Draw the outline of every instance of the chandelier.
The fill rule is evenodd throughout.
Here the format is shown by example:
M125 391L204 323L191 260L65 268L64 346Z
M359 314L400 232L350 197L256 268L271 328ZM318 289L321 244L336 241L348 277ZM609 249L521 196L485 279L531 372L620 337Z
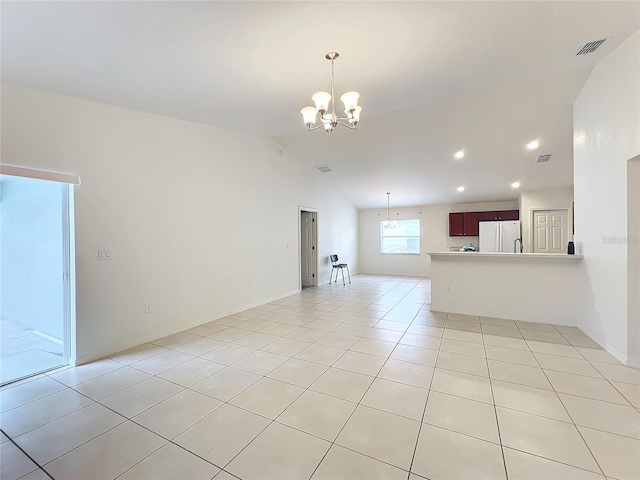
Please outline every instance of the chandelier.
M342 95L339 99L344 103L346 117L338 117L335 112L335 98L334 85L335 81L334 68L334 60L339 57L339 53L335 52L330 52L326 54L325 58L331 62L331 93L323 92L317 92L311 97L315 103L315 107L308 106L301 109L305 124L310 131L323 127L330 137L338 124L342 125L348 128L355 130L358 123L362 108L357 105L359 93L354 91L348 92ZM316 126L317 114L319 114L321 123ZM331 102L331 111L329 112L329 102Z
M387 219L383 226L384 226L385 229L394 229L396 225L395 221L392 222L390 219L390 196L391 192L387 192L388 200Z

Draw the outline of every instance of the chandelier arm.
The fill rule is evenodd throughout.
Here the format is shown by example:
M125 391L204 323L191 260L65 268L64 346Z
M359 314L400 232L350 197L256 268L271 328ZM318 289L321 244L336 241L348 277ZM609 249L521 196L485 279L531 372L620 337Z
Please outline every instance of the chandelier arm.
M309 131L312 131L325 126L324 125L323 123L319 123L321 124L311 126L309 127Z
M356 128L356 126L351 124L347 124L341 121L342 120L349 120L340 118L338 119L337 120L337 124L339 124L348 128L351 129L355 130Z

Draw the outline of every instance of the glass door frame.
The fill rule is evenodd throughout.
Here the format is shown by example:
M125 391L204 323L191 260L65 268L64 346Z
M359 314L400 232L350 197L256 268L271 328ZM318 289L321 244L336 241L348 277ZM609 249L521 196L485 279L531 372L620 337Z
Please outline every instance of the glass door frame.
M63 286L63 353L62 357L63 365L30 374L4 383L9 384L36 375L70 365L75 366L77 361L76 334L76 285L75 250L75 213L74 200L75 186L80 185L80 179L77 175L60 173L34 169L4 164L0 164L0 175L6 175L58 182L61 186L62 204L62 256L63 262L62 266Z

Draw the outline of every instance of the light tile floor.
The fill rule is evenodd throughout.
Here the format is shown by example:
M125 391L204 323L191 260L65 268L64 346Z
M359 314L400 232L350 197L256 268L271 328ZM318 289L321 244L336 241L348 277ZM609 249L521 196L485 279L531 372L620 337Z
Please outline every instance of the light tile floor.
M332 479L598 479L640 479L640 371L622 365L576 328L430 311L430 279L384 276L357 275L348 286L333 284L315 288L143 345L84 366L52 372L0 389L1 479L73 479Z
M54 342L41 333L19 323L0 318L0 385L31 375L62 366L64 362L62 341ZM54 317L51 321L55 321Z

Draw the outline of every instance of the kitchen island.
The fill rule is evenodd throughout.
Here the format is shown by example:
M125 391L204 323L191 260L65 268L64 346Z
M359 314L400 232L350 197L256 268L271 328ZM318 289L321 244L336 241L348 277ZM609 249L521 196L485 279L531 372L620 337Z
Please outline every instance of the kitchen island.
M432 288L431 310L438 311L562 325L574 325L585 308L589 308L589 299L583 298L585 291L582 284L585 278L581 255L516 253L452 252L430 252Z

